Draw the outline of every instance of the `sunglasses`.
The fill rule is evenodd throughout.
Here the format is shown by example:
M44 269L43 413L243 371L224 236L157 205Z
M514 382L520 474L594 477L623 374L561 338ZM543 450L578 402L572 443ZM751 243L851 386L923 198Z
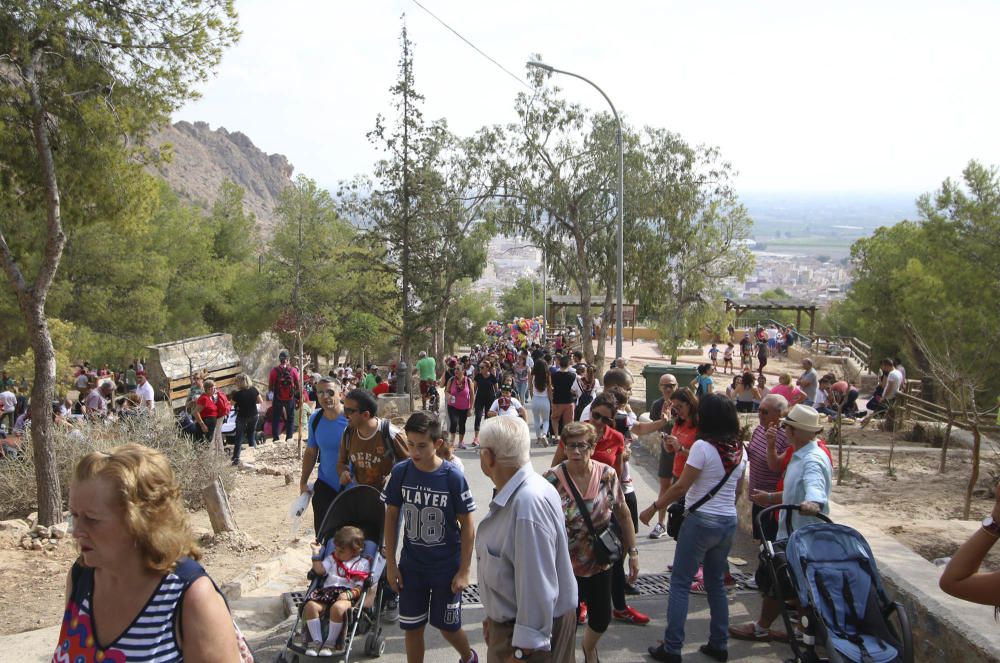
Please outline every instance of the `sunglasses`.
M359 410L354 408L350 408L345 406L344 408L343 406L343 411L345 415L349 416L357 413Z
M678 385L674 383L664 383L666 384L661 384L659 385L661 389L675 389Z
M318 395L320 396L329 398L337 395L337 391L329 389L328 390L324 390L319 392Z
M608 423L613 424L615 418L602 415L598 413L591 411L591 419L595 421Z

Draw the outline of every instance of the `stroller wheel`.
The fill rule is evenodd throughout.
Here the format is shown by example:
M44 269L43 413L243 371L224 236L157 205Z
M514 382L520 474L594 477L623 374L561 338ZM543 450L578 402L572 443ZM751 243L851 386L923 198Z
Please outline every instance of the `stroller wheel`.
M371 632L367 637L365 643L365 654L370 657L377 658L383 654L385 650L385 638L376 632Z

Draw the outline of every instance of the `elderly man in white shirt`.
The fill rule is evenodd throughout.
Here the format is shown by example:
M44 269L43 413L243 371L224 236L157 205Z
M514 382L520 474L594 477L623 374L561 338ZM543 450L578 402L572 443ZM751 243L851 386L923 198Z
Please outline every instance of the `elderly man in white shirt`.
M568 663L575 661L575 642L577 586L570 558L564 516L558 493L551 484L534 471L530 463L530 436L527 424L519 417L494 417L485 422L480 433L480 464L483 471L494 483L496 492L487 515L478 526L476 548L479 588L486 614L483 626L487 646L487 663L506 663L513 661Z

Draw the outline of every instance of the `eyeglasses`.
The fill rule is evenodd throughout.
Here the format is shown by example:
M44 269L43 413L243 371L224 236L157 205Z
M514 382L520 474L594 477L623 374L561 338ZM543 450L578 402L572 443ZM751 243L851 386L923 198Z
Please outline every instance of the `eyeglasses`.
M337 391L328 389L328 390L319 391L318 395L320 396L329 398L337 396Z
M582 452L590 449L590 443L566 443L565 446L567 450L577 450Z
M344 414L348 416L355 414L359 412L359 410L354 408L350 408L345 406L343 409Z
M599 422L614 423L614 418L602 415L593 411L591 413L591 419Z

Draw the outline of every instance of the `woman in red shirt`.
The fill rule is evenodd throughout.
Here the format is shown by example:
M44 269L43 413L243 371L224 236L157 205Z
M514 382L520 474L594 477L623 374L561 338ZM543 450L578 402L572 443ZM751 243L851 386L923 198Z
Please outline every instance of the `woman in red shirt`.
M624 464L625 445L623 435L615 429L614 425L617 408L617 403L612 394L604 392L596 397L591 405L589 422L595 430L597 437L597 442L591 454L591 459L608 465L614 468L620 480ZM553 467L567 459L565 449L561 439L552 461Z
M664 436L663 443L664 447L668 453L674 453L674 463L672 472L676 481L680 476L687 461L689 451L697 439L698 415L699 402L697 397L689 388L682 388L674 391L671 397L671 412L673 416L674 422L670 435Z
M218 391L213 380L205 380L204 385L205 392L199 396L195 406L194 418L197 425L196 442L212 441L218 419L224 419L230 409L227 397L222 393Z

